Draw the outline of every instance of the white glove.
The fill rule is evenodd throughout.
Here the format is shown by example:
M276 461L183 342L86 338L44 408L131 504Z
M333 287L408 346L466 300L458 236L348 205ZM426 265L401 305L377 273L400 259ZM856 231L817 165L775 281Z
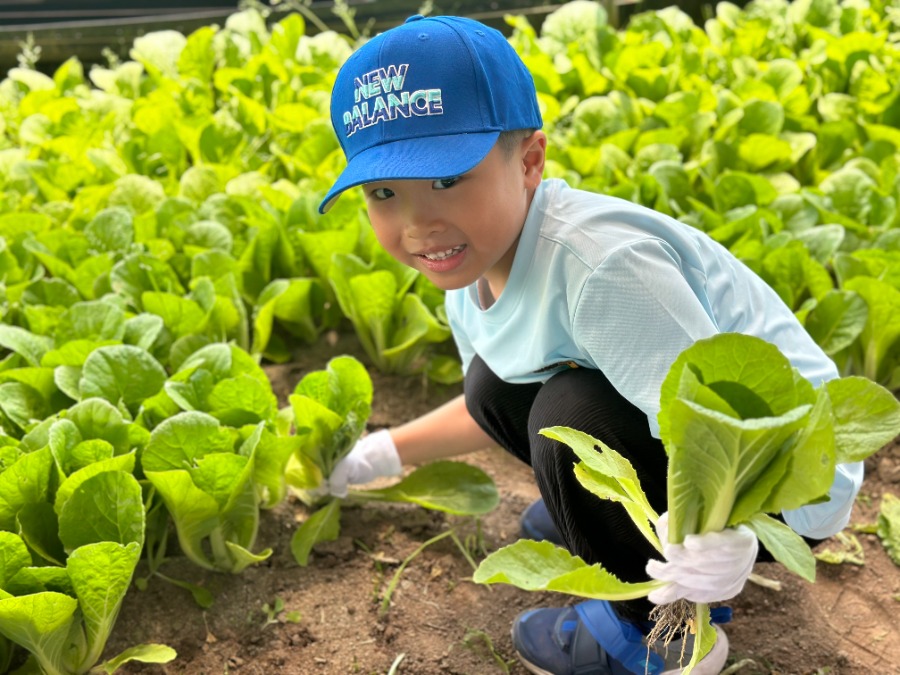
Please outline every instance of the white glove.
M654 604L666 604L682 598L692 602L707 603L728 600L740 593L753 568L758 553L758 542L754 533L745 525L700 535L687 535L682 544L667 543L668 517L667 511L658 519L657 533L663 543L663 551L666 561L651 560L647 563L646 572L654 579L671 582L663 587L651 592L648 597Z
M384 477L399 476L402 472L402 464L396 447L388 430L384 429L370 434L359 440L350 452L334 468L328 480L328 492L335 497L346 497L348 485L369 483L377 478Z

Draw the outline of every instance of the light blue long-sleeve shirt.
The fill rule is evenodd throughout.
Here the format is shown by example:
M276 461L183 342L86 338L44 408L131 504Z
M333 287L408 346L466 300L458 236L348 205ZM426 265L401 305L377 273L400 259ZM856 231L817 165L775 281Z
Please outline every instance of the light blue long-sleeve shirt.
M839 375L834 364L810 337L788 307L770 287L725 248L698 230L650 209L620 199L573 189L558 179L545 180L537 190L525 222L507 284L499 298L486 308L480 303L477 284L446 293L446 309L465 370L477 353L499 378L514 383L544 381L570 363L601 370L618 391L646 414L652 435L659 438L658 414L661 385L677 355L697 340L723 331L752 334L776 345L799 372L816 386ZM863 478L863 466L861 462L839 465L828 502L784 512L785 521L798 533L815 538L828 537L845 527Z

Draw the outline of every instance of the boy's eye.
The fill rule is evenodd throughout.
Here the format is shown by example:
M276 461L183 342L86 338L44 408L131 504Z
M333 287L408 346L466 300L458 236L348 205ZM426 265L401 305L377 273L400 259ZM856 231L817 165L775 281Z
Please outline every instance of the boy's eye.
M383 200L387 199L394 195L393 191L388 188L375 188L371 193L376 199Z
M459 177L452 177L448 178L444 178L433 181L433 189L438 190L442 190L447 189L455 185L459 181Z

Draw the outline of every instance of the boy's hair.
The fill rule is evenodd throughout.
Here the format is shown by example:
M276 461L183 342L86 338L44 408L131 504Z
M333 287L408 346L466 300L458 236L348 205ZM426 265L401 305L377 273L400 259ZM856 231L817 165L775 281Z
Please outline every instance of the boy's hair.
M497 140L497 144L506 159L510 159L521 141L533 134L537 129L532 128L528 129L518 129L501 132Z
M469 18L446 16L424 17L417 15L368 41L349 57L337 74L331 97L331 120L348 163L318 207L323 214L340 194L354 186L385 180L427 180L464 174L481 162L505 131L541 128L543 124L532 75L503 33ZM525 131L520 131L510 140L500 141L510 152Z

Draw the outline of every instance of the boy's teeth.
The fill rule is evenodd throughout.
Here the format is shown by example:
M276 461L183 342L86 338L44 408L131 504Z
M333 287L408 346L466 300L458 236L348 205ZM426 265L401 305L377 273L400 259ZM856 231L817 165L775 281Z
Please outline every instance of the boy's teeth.
M433 253L423 254L423 258L424 257L430 260L441 260L445 259L458 252L462 250L463 246L461 245L444 251Z

